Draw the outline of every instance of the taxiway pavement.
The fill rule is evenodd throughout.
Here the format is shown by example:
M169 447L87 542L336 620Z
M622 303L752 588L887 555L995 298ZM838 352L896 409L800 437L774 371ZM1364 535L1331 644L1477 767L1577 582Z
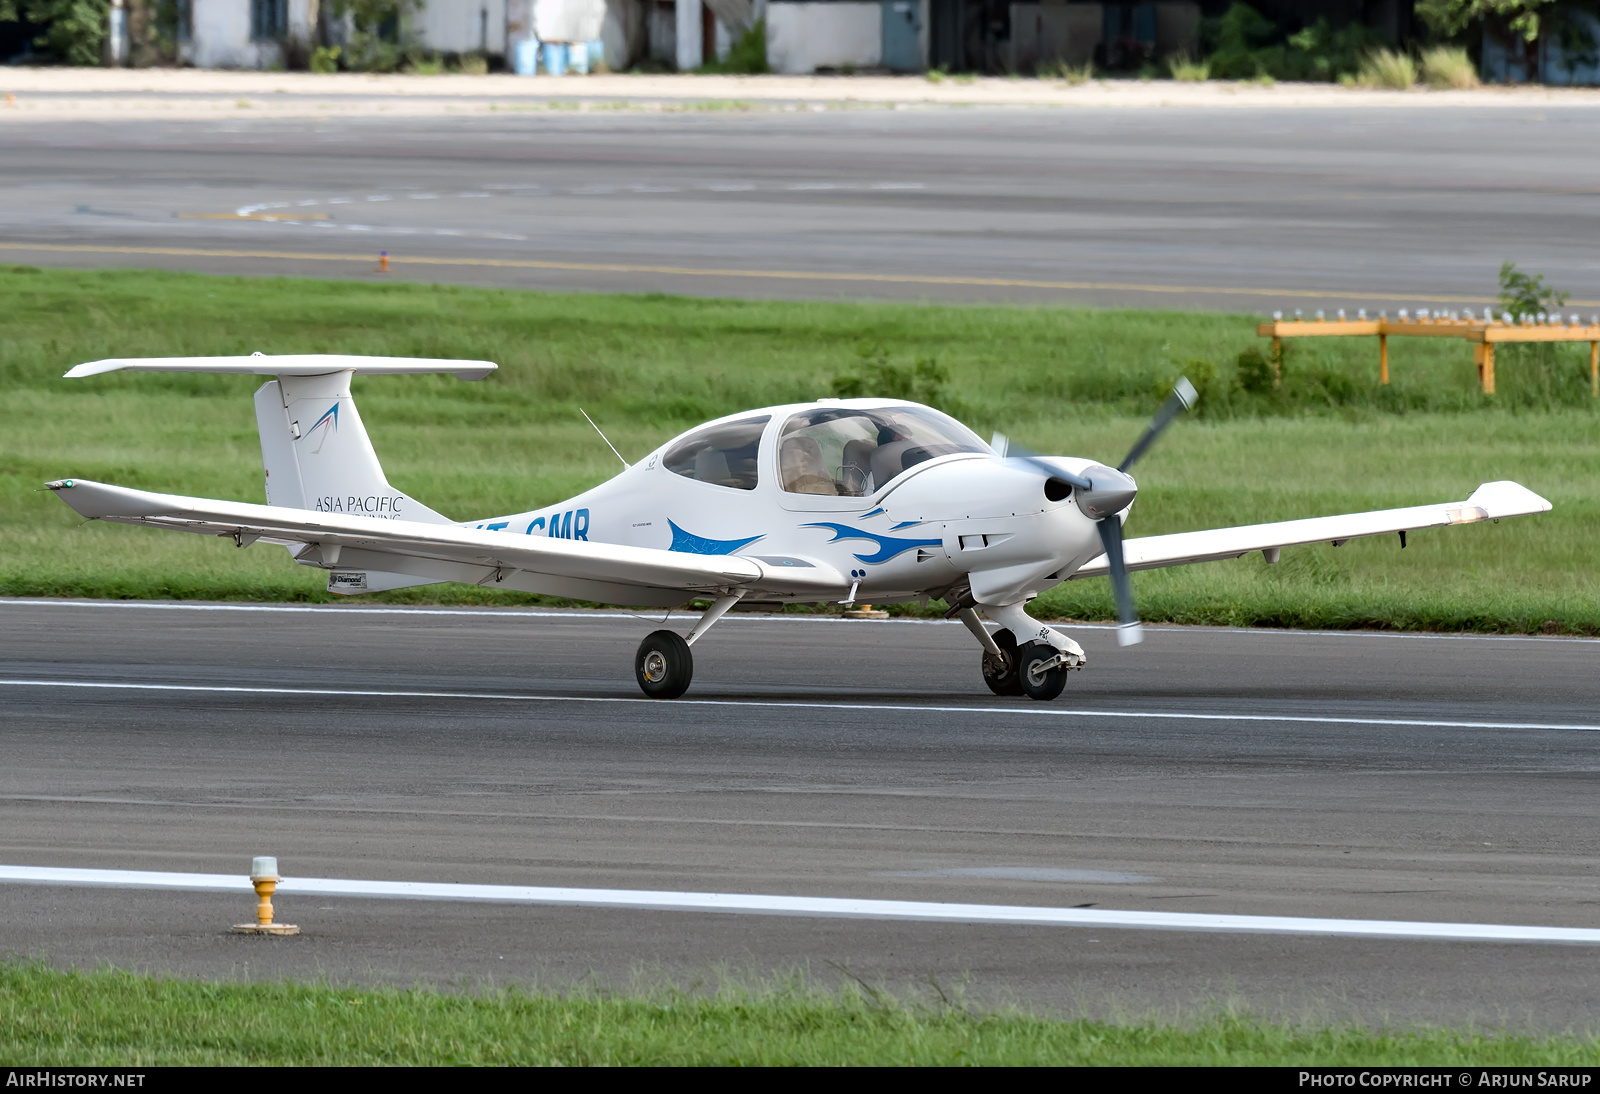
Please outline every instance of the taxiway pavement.
M1600 235L1600 143L1588 139L1600 118L1595 102L1416 98L1417 109L1351 96L1314 107L1221 105L883 109L715 110L550 110L544 102L429 116L260 117L115 116L114 104L42 119L1 111L0 260L35 265L153 267L240 274L412 280L543 289L681 293L744 297L1066 303L1245 310L1480 306L1494 302L1499 264L1510 259L1571 293L1585 314L1600 305L1600 277L1591 242ZM376 273L380 250L390 253L391 273Z
M1107 629L1078 629L1091 661L1053 705L993 698L981 687L974 644L959 625L730 616L696 647L696 682L686 702L643 702L630 677L632 650L660 617L463 610L298 609L0 601L0 863L242 874L254 854L276 854L285 873L307 876L761 893L1257 914L1596 926L1600 921L1600 829L1592 810L1600 748L1600 642L1561 639L1440 637L1153 628L1144 646L1119 651ZM1600 997L1594 948L903 923L335 899L280 901L280 915L306 929L299 939L243 939L224 932L250 910L233 897L0 885L3 950L86 966L101 962L205 976L319 976L368 982L705 983L725 971L746 979L801 968L828 984L850 975L896 987L1075 1012L1188 1011L1231 1001L1294 1017L1589 1027Z

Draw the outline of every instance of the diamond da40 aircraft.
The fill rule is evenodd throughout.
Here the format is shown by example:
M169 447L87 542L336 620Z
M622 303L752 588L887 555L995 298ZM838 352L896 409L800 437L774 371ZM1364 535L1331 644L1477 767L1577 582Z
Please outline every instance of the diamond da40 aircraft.
M389 485L350 393L352 376L443 372L478 381L497 369L491 362L349 356L256 354L248 357L113 359L78 365L65 375L77 379L121 369L271 375L254 395L268 497L265 505L152 493L79 479L51 481L49 489L85 517L287 546L296 563L326 570L329 592L348 594L456 581L619 605L673 607L698 598L712 602L685 637L665 628L646 636L635 654L636 681L651 697L676 698L691 684L693 645L734 605L941 599L980 643L983 679L993 692L1052 700L1086 658L1078 643L1027 615L1024 604L1062 581L1107 574L1115 591L1123 645L1140 640L1128 571L1239 557L1258 550L1275 562L1282 547L1376 535L1409 531L1548 511L1550 503L1513 481L1483 484L1466 501L1123 540L1123 525L1138 490L1128 470L1195 395L1184 380L1117 468L1080 457L1048 457L1022 451L998 435L990 445L958 421L924 404L879 399L822 400L732 414L686 432L592 490L550 507L465 522L452 521Z

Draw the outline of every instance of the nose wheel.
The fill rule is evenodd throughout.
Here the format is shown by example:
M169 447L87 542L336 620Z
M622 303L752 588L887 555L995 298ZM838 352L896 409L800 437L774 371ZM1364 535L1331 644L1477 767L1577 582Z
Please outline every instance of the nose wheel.
M1010 629L1000 629L991 636L1002 653L998 658L985 650L982 655L982 671L984 682L994 694L1004 696L1015 696L1024 694L1018 671L1019 650L1017 640Z
M688 642L674 631L659 630L647 636L638 648L635 661L636 678L643 692L651 698L674 699L683 695L690 685L693 673L693 661Z
M1017 674L1020 691L1035 700L1046 701L1055 699L1064 689L1068 669L1062 664L1062 656L1053 646L1043 642L1030 643L1019 651L1017 663Z

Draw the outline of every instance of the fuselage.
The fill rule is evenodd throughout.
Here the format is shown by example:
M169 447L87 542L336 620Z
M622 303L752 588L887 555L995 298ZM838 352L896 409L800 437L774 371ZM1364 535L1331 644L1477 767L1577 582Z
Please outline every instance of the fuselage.
M854 586L856 599L878 604L920 598L969 580L980 602L1009 603L1039 594L1103 551L1093 524L1060 489L1047 496L1047 479L1036 467L996 458L977 434L932 408L901 401L858 399L784 405L730 415L687 431L606 482L554 506L469 522L463 527L696 553L749 556L780 571L825 568L837 571L841 593ZM1095 461L1058 457L1047 462L1080 474Z

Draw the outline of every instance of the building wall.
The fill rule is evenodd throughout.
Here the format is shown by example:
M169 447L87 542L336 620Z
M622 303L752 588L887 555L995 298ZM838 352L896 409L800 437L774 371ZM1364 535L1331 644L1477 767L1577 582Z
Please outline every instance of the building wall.
M183 61L199 68L229 68L262 69L280 66L284 63L284 50L278 41L251 41L251 0L192 0L190 40L180 45L180 55ZM287 0L287 37L306 44L314 40L315 32L311 0Z
M194 64L201 68L266 68L280 59L280 51L276 43L256 43L251 40L251 0L193 0L192 17L192 32Z
M424 48L438 52L503 54L505 50L507 22L506 0L424 0L421 7L408 18L407 29Z
M790 2L786 0L772 0L767 9L767 61L773 71L788 74L810 74L821 68L873 68L880 64L882 57L882 8L879 2Z
M606 66L615 71L625 71L643 58L648 45L646 37L646 3L641 0L606 0L606 11L600 37L604 46Z

